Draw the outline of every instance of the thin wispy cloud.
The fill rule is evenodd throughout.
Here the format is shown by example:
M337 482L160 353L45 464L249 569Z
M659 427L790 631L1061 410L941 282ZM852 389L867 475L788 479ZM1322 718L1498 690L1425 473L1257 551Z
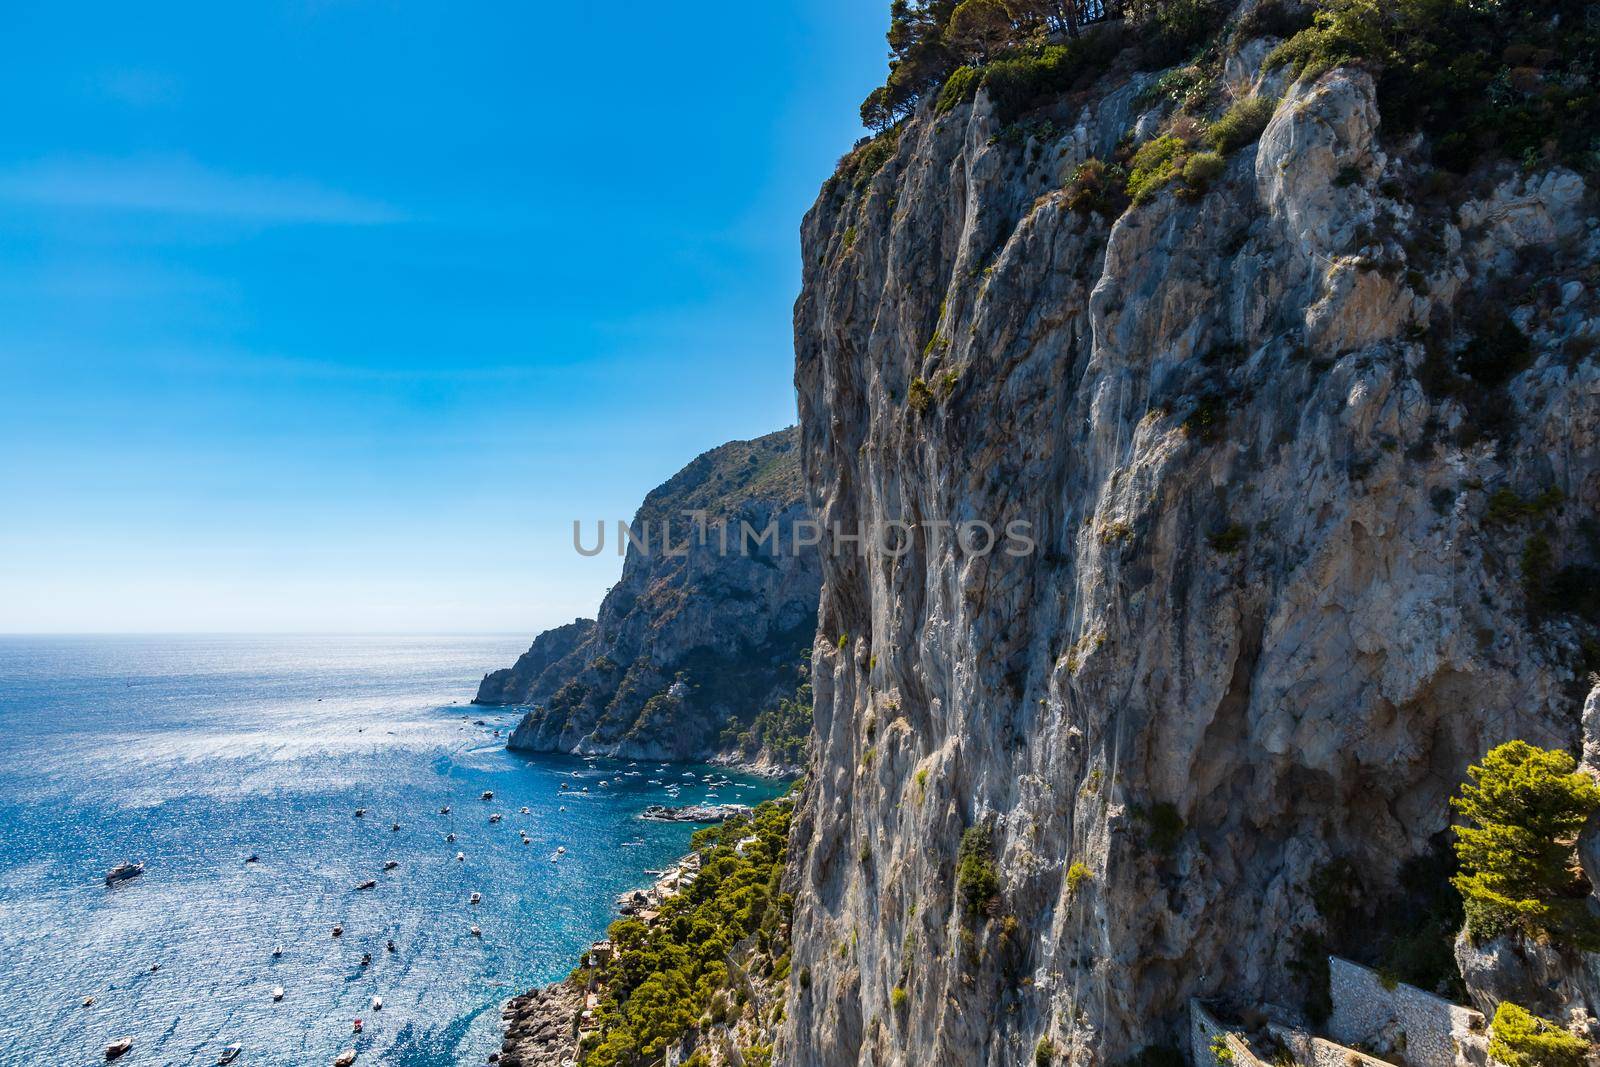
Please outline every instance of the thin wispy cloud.
M76 158L39 161L0 170L0 202L65 210L130 212L201 217L273 224L374 225L404 221L404 215L389 205L295 178L231 173L208 168L188 159L131 159Z

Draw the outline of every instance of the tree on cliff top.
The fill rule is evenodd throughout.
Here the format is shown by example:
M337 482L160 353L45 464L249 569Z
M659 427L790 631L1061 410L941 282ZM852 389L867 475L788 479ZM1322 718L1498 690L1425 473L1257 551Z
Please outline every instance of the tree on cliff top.
M1470 824L1456 828L1456 850L1463 870L1451 880L1463 896L1468 928L1474 937L1486 937L1517 930L1532 936L1546 935L1583 947L1600 947L1600 927L1587 912L1588 881L1575 862L1575 845L1578 832L1600 804L1600 786L1576 768L1576 761L1565 751L1540 749L1517 739L1490 750L1482 763L1468 768L1469 781L1450 803Z

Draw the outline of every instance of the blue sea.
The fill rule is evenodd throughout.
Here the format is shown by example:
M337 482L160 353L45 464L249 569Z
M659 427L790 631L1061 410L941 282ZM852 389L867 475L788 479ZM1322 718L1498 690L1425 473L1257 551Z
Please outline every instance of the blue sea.
M639 820L648 803L708 798L754 804L781 791L783 784L734 775L731 785L710 786L711 768L523 756L502 748L516 715L467 705L483 672L512 662L525 637L0 637L0 1064L74 1066L102 1062L107 1042L126 1035L136 1043L122 1064L214 1065L224 1044L240 1042L242 1065L318 1065L353 1047L360 1063L412 1067L484 1063L500 1040L499 1006L515 992L563 976L613 916L613 899L685 851L692 827ZM103 872L122 859L147 863L144 876L107 888Z

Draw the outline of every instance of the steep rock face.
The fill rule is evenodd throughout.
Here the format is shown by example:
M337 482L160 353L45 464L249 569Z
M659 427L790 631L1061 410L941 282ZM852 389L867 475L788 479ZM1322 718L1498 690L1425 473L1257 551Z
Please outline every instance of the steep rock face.
M796 428L746 442L734 442L705 453L648 495L633 522L621 579L605 596L596 620L582 620L542 633L513 667L486 675L474 701L480 704L533 704L510 738L508 747L530 751L594 753L649 759L704 758L721 751L721 733L730 722L744 721L797 689L797 666L811 640L821 580L816 547L795 549L795 525L808 517L800 482ZM755 540L773 524L779 540ZM582 534L586 548L596 543L592 527ZM756 532L741 542L741 523Z
M927 105L902 128L893 158L866 182L830 181L803 224L804 284L795 312L804 462L813 504L823 523L1029 522L1037 551L1016 557L922 527L909 555L827 554L814 663L816 753L794 836L794 985L776 1061L803 1065L1030 1063L1041 1037L1074 1062L1115 1062L1143 1045L1172 1042L1188 996L1247 1004L1288 998L1298 933L1321 928L1308 881L1333 858L1347 857L1376 890L1446 830L1449 797L1470 762L1504 739L1574 747L1579 738L1582 621L1533 603L1531 573L1595 562L1582 526L1600 502L1600 312L1590 287L1598 240L1591 193L1574 172L1500 167L1452 203L1424 194L1423 145L1383 145L1371 79L1341 68L1305 84L1260 86L1258 41L1228 80L1284 97L1259 142L1235 153L1204 196L1163 193L1111 220L1070 210L1063 188L1086 157L1109 157L1125 131L1156 128L1133 104L1149 76L1054 105L1050 119L1005 138L985 94L938 117ZM1456 369L1491 330L1469 326L1486 306L1503 306L1528 340L1528 366L1493 388L1463 389ZM974 914L958 900L955 868L964 830L988 827L1000 893ZM1499 488L1528 500L1553 486L1565 501L1531 516L1490 507Z

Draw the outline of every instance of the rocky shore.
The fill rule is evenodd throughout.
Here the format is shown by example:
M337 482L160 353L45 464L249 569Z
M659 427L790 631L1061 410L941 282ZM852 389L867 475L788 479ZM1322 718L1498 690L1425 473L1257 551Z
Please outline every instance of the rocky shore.
M663 805L650 805L641 813L640 818L657 821L689 822L698 823L719 823L736 816L748 814L751 810L748 806L740 804L700 804L677 807Z
M499 1059L500 1067L562 1067L576 1060L578 1045L578 1019L584 1007L584 993L567 981L532 990L509 1000L502 1010L505 1032Z

